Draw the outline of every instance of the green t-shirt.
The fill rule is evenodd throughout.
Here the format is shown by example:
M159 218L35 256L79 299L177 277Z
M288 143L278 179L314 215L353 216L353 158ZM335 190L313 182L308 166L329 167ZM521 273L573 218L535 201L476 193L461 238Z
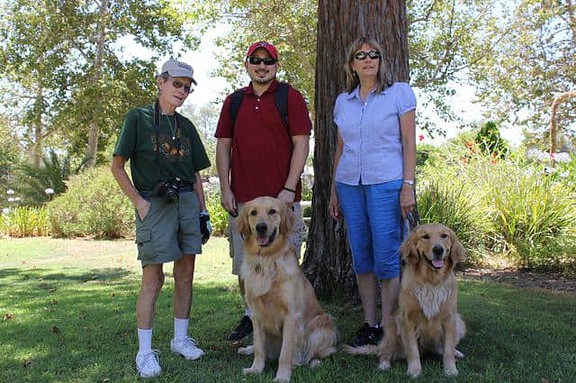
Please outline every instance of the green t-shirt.
M182 181L195 182L195 172L209 167L210 163L203 144L195 127L190 120L179 114L169 115L160 115L160 128L158 134L158 145L156 145L156 135L154 129L154 104L130 110L125 117L121 131L113 155L118 155L130 161L130 165L133 185L140 191L151 191L158 182L178 178ZM177 118L179 129L176 129L175 117Z

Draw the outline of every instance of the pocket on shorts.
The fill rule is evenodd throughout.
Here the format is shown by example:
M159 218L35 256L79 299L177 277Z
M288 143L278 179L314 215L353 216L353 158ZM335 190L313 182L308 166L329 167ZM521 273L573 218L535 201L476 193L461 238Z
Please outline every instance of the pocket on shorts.
M138 251L138 259L143 260L150 260L155 258L155 252L151 241L152 235L150 229L145 227L139 227L136 233L136 237L135 241L137 245Z

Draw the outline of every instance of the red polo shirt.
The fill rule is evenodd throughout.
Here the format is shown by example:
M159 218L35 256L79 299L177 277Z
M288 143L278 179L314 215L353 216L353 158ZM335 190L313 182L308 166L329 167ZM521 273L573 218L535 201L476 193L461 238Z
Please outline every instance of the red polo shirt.
M229 111L231 99L231 94L226 99L223 105L215 134L215 138L233 138L231 158L231 187L235 195L237 202L246 202L260 196L271 196L276 197L283 187L288 176L289 172L293 146L291 137L297 135L311 135L311 123L305 100L299 91L290 86L288 94L288 128L283 123L282 118L274 102L274 95L279 85L275 80L261 96L257 96L254 92L251 84L244 89L244 96L241 103L234 126ZM295 201L300 201L301 195L300 181L297 186Z

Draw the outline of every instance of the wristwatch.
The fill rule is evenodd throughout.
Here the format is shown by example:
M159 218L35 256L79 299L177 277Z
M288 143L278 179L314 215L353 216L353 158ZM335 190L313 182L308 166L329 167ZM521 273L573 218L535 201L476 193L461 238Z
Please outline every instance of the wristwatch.
M403 180L403 183L407 184L413 187L414 185L414 180Z

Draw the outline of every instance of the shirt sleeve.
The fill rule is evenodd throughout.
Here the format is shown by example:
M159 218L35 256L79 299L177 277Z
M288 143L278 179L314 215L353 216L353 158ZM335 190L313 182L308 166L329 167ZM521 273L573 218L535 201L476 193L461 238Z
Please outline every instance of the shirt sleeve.
M290 87L288 94L288 123L291 136L302 135L311 135L312 126L308 109L307 104L301 93L292 87Z
M396 83L397 91L397 100L398 114L401 116L411 111L416 109L416 98L414 93L412 89L409 84L405 83Z
M122 126L121 131L119 136L114 150L112 155L118 155L127 160L132 157L136 145L137 135L137 123L138 119L137 115L137 111L135 109L128 112L125 117Z

